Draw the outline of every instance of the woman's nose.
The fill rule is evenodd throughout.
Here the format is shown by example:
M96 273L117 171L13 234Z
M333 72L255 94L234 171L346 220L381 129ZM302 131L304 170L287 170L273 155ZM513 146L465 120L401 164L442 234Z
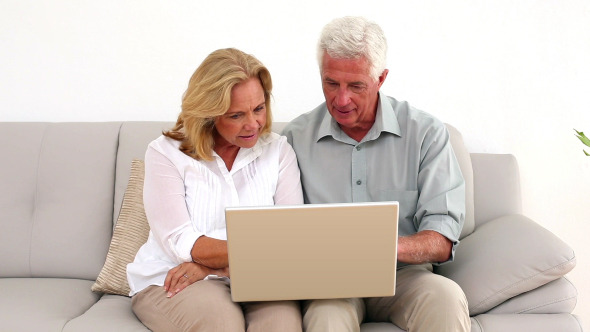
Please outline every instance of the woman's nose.
M246 121L245 125L246 129L259 129L260 127L259 118L252 113L248 113L247 118L246 116Z

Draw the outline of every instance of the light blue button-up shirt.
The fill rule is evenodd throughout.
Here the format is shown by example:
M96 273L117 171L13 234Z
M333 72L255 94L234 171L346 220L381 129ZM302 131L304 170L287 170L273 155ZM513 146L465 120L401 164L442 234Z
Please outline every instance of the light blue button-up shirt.
M325 102L309 113L299 116L286 126L283 133L295 150L300 169L305 203L332 203L382 201L399 201L399 236L411 235L423 230L431 230L440 233L453 242L453 259L465 217L465 184L457 161L451 146L449 133L442 122L430 115L412 107L406 102L401 102L380 93L375 124L359 143L343 132L329 113Z

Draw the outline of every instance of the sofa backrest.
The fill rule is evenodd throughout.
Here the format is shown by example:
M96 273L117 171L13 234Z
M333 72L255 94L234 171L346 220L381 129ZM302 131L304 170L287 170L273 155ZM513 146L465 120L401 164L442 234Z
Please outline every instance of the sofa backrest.
M113 188L116 156L120 123L0 123L0 153L2 160L0 175L0 277L59 277L94 280L103 266L112 230Z
M117 154L115 185L115 201L113 215L113 219L116 223L122 203L124 193L128 183L130 173L131 163L133 159L142 159L143 161L148 144L162 134L162 131L172 128L175 122L151 122L143 121L141 122L124 122L121 127L119 135L119 144Z
M516 159L513 155L509 154L472 153L471 157L474 174L474 200L476 228L490 221L503 216L517 214L522 214L522 203L519 166Z

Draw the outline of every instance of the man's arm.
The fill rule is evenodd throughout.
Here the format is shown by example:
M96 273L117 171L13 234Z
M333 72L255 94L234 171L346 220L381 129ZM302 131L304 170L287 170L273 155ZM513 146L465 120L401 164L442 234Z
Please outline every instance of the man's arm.
M416 234L400 240L401 254L398 261L413 264L418 264L427 262L441 264L452 260L457 246L465 218L465 182L458 163L451 146L450 135L443 123L437 122L427 127L421 148L421 158L418 176L418 183L419 197L414 222L418 231Z
M400 237L398 239L398 261L403 263L412 264L432 263L445 262L451 257L452 249L452 242L444 236L434 231L424 230L412 235Z

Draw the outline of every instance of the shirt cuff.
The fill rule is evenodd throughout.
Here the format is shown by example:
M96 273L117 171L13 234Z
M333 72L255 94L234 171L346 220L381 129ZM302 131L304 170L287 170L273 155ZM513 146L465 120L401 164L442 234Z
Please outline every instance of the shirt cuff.
M430 230L438 233L444 236L452 242L452 251L449 260L442 262L436 262L432 264L437 265L449 262L452 262L454 259L456 249L460 241L459 240L461 229L460 225L458 224L456 220L449 216L443 215L431 215L423 218L418 231Z
M171 249L177 258L181 262L188 262L192 261L192 257L191 252L194 245L196 241L199 237L205 235L199 232L186 232L186 231L179 235L176 241L171 239L169 244Z

